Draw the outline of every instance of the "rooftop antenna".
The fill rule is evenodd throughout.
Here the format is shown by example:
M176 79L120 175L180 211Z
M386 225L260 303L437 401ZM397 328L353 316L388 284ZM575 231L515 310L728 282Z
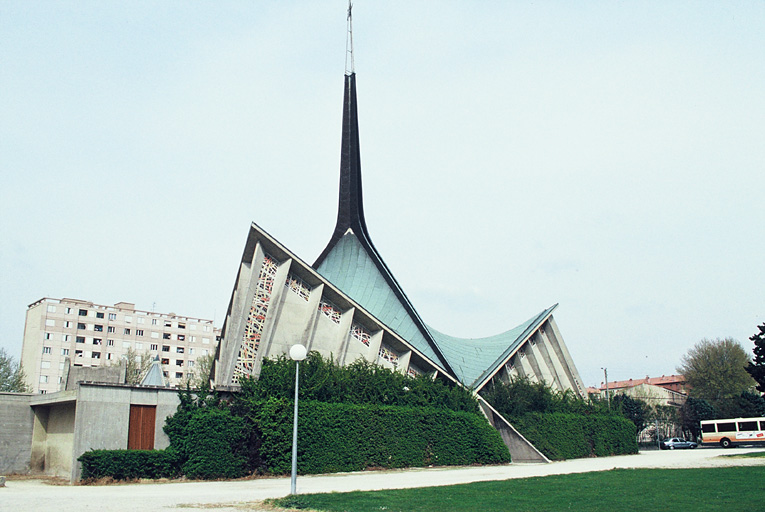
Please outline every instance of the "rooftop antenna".
M352 20L352 6L353 8L352 0L349 0L347 12L347 33L346 48L345 71L345 75L355 74L355 68L353 52Z

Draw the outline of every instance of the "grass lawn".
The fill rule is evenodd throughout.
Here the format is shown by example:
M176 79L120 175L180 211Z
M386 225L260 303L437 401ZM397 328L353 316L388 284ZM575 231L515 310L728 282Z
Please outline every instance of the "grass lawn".
M541 477L437 487L381 491L300 495L271 501L273 505L322 511L355 512L381 511L394 512L462 512L485 511L541 512L550 511L605 512L715 511L726 512L763 510L765 506L765 489L761 484L765 479L765 466L694 469L620 469L611 471Z

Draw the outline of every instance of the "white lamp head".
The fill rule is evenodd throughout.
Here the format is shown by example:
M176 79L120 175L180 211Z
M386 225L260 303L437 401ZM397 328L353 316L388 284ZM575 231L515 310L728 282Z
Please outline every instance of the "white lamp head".
M307 355L307 351L306 347L301 344L296 344L290 347L289 354L291 359L297 361L301 361L305 359Z

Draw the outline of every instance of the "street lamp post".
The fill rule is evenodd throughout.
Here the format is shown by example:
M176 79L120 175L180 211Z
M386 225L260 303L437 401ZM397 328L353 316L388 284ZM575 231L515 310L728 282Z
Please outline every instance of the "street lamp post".
M608 406L609 412L611 408L610 403L610 398L608 384L608 377L607 368L603 367L605 368L600 368L604 370L605 383L605 387L607 399Z
M295 379L294 413L292 451L291 480L291 490L290 494L296 494L297 460L297 446L298 424L298 402L299 380L299 363L306 358L307 352L306 347L300 344L295 344L290 348L289 353L291 359L295 360L296 364Z

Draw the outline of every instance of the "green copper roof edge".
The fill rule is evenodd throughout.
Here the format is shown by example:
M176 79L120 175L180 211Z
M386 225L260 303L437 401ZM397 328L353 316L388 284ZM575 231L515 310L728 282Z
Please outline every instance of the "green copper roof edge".
M557 303L528 320L520 324L529 323L528 327L522 332L515 339L489 367L474 380L470 383L462 382L467 388L476 389L482 386L488 378L494 374L499 366L508 358L513 354L520 344L524 341L547 319L548 319L559 304ZM431 332L431 335L438 345L440 343L458 343L461 341L479 342L483 340L488 340L496 338L513 331L517 326L492 336L477 338L459 338L441 332L430 326L426 326L430 331L434 331L442 336L434 336ZM450 365L453 369L456 365L449 361ZM455 375L461 381L458 376L455 371ZM443 336L451 339L446 340Z
M471 389L478 389L484 385L488 379L495 374L498 367L506 361L521 344L533 334L541 324L551 316L554 310L558 307L558 302L538 315L536 319L529 326L516 340L515 347L509 347L495 363L470 385ZM481 385L476 385L478 383Z

